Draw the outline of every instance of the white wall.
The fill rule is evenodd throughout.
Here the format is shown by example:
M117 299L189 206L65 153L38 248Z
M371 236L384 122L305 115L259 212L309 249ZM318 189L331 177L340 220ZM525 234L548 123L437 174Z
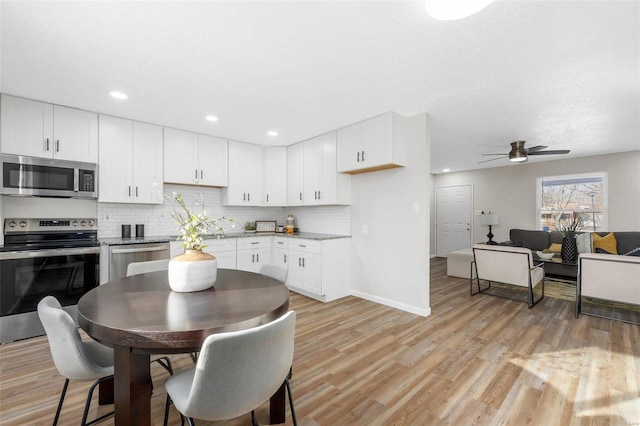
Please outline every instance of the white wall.
M430 126L429 116L425 113L409 117L409 128L408 166L404 167L355 175L352 178L352 293L356 296L425 316L430 314L429 283L429 172ZM418 202L419 212L414 214L411 206ZM369 230L365 235L362 231L363 224Z
M509 230L513 228L528 229L538 229L536 214L536 179L540 177L596 172L606 172L608 177L608 231L640 231L640 150L624 153L517 165L463 172L434 175L433 182L434 187L464 184L473 184L473 192L474 210L492 211L499 214L500 225L493 227L494 240L498 242L508 240ZM473 242L487 241L488 227L480 225L480 217L473 216ZM432 231L431 252L435 254L435 231ZM431 230L435 227L432 219Z

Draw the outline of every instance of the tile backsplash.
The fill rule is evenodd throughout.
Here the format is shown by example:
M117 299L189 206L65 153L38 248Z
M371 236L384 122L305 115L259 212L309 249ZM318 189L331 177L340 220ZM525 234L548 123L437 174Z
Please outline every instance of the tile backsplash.
M208 215L213 218L226 217L235 218L242 226L246 222L258 220L276 220L279 225L284 225L288 214L293 214L296 219L296 225L301 231L308 232L351 235L351 206L273 207L228 207L222 205L222 189L164 184L164 194L170 194L174 191L182 194L186 204L196 212L201 211L203 205ZM155 236L176 235L176 224L171 216L172 206L166 201L164 205L159 205L112 203L98 203L97 210L97 215L99 226L99 238L119 237L121 233L121 224L132 224L132 234L136 224L145 224L145 236Z

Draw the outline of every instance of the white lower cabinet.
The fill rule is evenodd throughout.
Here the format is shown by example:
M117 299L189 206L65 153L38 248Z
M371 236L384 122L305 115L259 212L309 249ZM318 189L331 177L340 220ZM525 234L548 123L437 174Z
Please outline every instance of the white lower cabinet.
M272 254L272 263L281 266L288 268L289 265L288 240L286 237L281 237L275 236L273 237Z
M263 264L271 263L271 238L267 236L268 237L258 237L240 238L237 242L237 269L252 272L259 272L260 268Z
M203 244L207 246L202 251L214 255L217 260L217 264L218 268L227 269L236 269L237 257L236 242L236 238L223 238L219 239L204 240ZM170 257L172 258L185 252L182 246L181 248L182 241L170 241Z
M289 241L289 256L288 261L289 269L287 286L292 290L312 298L326 302L350 295L351 268L350 255L350 238L323 240L322 241L301 239L296 238Z

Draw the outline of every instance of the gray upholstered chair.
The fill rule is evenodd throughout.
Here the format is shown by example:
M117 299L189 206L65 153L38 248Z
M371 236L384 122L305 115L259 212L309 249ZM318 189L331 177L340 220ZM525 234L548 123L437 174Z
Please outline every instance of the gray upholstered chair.
M85 406L81 425L88 425L100 421L114 413L108 413L88 423L86 421L94 389L100 383L112 377L113 373L113 350L93 340L82 341L75 322L69 314L63 310L57 299L51 296L47 296L38 303L38 314L45 329L54 363L59 373L65 377L65 381L54 420L53 425L57 424L65 396L70 380L83 381L94 381L89 391Z
M39 303L37 308L38 314L46 333L54 363L60 374L65 377L65 381L58 405L53 424L57 424L70 380L81 381L94 381L89 390L84 409L81 425L90 425L98 422L112 415L113 411L105 414L87 423L87 418L93 393L97 385L106 380L112 378L114 370L114 355L112 349L93 340L82 340L77 325L69 313L64 310L58 300L52 296L46 296ZM173 374L172 366L168 358L160 356L151 359L157 362L171 374Z
M130 263L127 267L127 276L137 275L139 274L164 270L168 270L169 259L163 259L159 260L136 262Z
M470 280L470 294L483 293L490 289L492 281L528 288L527 300L529 309L544 298L544 273L543 264L534 264L531 250L527 248L493 245L477 244L473 246L474 259L471 264L472 272L471 276L476 276L477 291L473 292L473 279ZM534 288L542 282L542 292L540 298L534 299ZM481 279L489 283L485 288L481 288ZM492 295L499 296L499 294L487 293Z
M187 416L190 424L194 425L194 419L213 421L230 419L251 412L253 425L257 425L254 410L268 400L285 383L288 392L293 424L297 424L289 380L290 369L293 359L296 312L291 310L287 314L269 323L246 330L209 335L202 346L196 367L179 373L166 380L165 385L167 396L165 415L165 426L167 422L170 400L182 415Z
M288 269L284 266L273 264L263 264L258 272L262 275L268 276L277 280L285 284L287 277L288 273Z

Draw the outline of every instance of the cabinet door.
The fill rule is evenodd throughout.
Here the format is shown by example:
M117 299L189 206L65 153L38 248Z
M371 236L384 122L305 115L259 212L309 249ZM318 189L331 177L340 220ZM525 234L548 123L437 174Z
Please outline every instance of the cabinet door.
M170 183L189 184L196 184L199 178L198 163L198 134L169 128L164 128L164 165L163 170L164 178L164 182Z
M247 196L247 205L258 206L262 205L262 149L260 146L249 144L245 144L245 159L246 163L245 172L245 181Z
M304 197L304 205L314 205L320 203L321 188L322 182L323 142L322 137L319 137L303 142L304 149L303 158L304 158L303 165L304 179L303 177Z
M310 253L306 253L302 260L302 266L304 277L304 288L313 293L319 295L324 295L322 287L322 279L321 256L317 254Z
M97 114L82 110L54 105L53 110L53 137L54 141L52 149L54 158L76 161L94 163L98 163L98 135Z
M287 172L287 147L268 147L263 149L263 188L262 195L263 205L268 206L286 206Z
M281 266L288 268L288 250L283 248L277 248L277 247L273 249L272 263Z
M245 144L240 142L230 140L228 147L228 186L225 197L225 204L232 205L244 205L247 201L245 178L246 172L245 149Z
M133 188L132 193L134 202L138 203L157 204L163 204L163 130L161 126L137 122L133 122Z
M98 181L99 189L99 202L116 202L125 203L132 201L132 186L133 154L132 150L133 140L133 121L101 115L99 131L99 177Z
M52 156L53 136L53 105L10 96L2 95L0 108L1 116L0 137L2 153L18 155L22 155L48 158Z
M228 141L225 139L203 135L198 135L198 147L199 181L201 185L221 187L226 187L228 184Z
M304 188L303 184L304 178L304 147L302 143L298 143L287 147L287 205L291 206L302 205L304 200Z
M369 119L364 122L364 130L361 150L362 154L362 165L368 168L390 163L392 160L392 114L385 114L380 116Z
M302 265L302 260L305 254L300 252L290 250L289 253L288 265L289 269L287 281L287 285L295 288L305 289L305 282L304 269Z
M258 273L262 264L270 263L270 248L259 248L257 249L253 249L237 250L237 269L252 272Z
M361 167L361 148L363 136L363 123L361 122L341 129L337 131L337 172L345 172L357 169Z

